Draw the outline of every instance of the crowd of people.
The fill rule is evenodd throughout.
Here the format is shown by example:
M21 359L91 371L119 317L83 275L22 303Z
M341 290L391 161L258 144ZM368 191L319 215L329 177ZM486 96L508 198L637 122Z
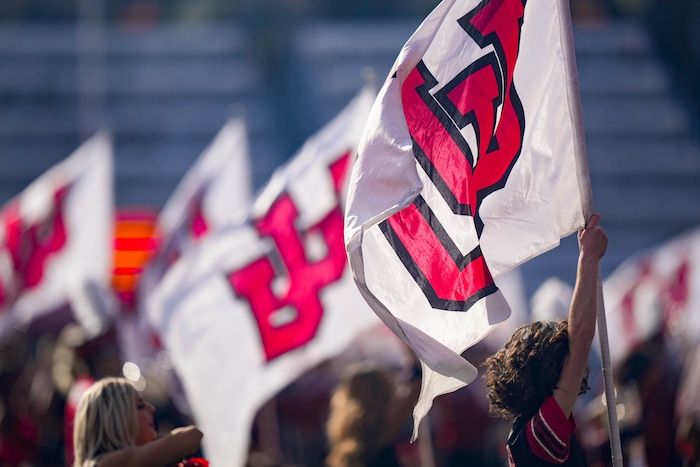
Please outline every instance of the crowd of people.
M489 388L481 378L461 390L438 397L424 424L431 430L421 433L418 443L409 443L412 424L409 409L418 385L415 370L396 368L374 360L359 363L340 358L315 368L283 390L261 410L253 426L249 466L305 466L380 465L423 466L427 455L434 466L472 465L493 467L506 465L509 422L495 418L489 412ZM53 378L52 373L60 373L62 363L53 356L51 335L21 334L4 343L0 381L0 466L67 466L72 452L72 431L65 426L69 415L69 394ZM699 465L700 441L697 413L690 411L680 413L673 407L686 399L698 398L692 391L679 391L682 369L667 352L658 353L659 338L629 356L615 374L621 388L634 387L635 392L618 391L618 403L628 408L619 420L626 465L670 466ZM596 396L593 403L573 409L577 422L574 432L591 466L611 466L608 434L600 398ZM178 428L191 425L194 421L174 404L173 400L156 395L151 406L145 390L141 402L132 399L132 407L140 407L153 422L160 438ZM358 454L368 439L376 444L369 451L392 456L397 463L361 464L342 463L343 455ZM131 381L102 376L96 385L84 375L71 386L85 397L107 383L133 388ZM567 328L559 324L531 330L527 337L531 339L544 334L566 334ZM270 412L279 434L276 444L261 443L269 419ZM345 413L342 407L365 405L372 418L362 421L353 421L361 412ZM471 361L491 355L492 349L477 346L469 350ZM374 426L380 433L349 428L392 421L391 429ZM390 405L399 407L391 417L380 410ZM206 452L177 453L178 459L187 455L206 457ZM394 396L404 403L388 403ZM142 393L131 389L131 398ZM420 442L427 434L431 443ZM590 410L596 404L600 410Z
M579 465L604 466L611 464L610 445L600 398L579 398L591 388L600 391L600 374L589 373L588 361L596 327L596 291L600 261L607 248L607 238L596 214L579 234L580 251L576 282L567 321L535 321L519 327L500 350L478 344L467 351L469 360L480 366L482 377L463 389L438 397L420 432L418 443L409 443L412 426L411 410L417 399L421 378L420 366L410 350L399 343L402 358L390 360L357 347L310 370L260 409L251 430L250 466L322 466L333 467L378 466L494 466ZM205 467L208 463L201 444L204 434L175 397L177 382L174 372L151 373L152 382L141 388L126 373L114 330L93 339L84 339L70 322L59 332L48 328L17 331L3 341L0 362L0 466L97 466L124 465ZM616 370L621 438L626 466L668 467L700 465L700 440L695 385L700 379L698 354L682 354L667 342L662 329L628 355ZM271 427L279 436L270 436Z

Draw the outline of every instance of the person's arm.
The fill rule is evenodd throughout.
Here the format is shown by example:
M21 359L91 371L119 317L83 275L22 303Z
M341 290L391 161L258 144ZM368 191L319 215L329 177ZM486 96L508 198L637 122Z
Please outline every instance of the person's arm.
M202 435L201 431L192 425L186 427L176 428L167 435L142 446L136 446L107 453L99 460L99 467L164 467L175 463L182 458L199 451Z
M588 362L590 351L596 328L597 297L600 261L607 249L608 239L602 228L598 226L600 219L599 214L594 214L589 221L585 228L578 233L579 249L579 254L576 281L568 317L569 354L563 365L561 376L554 391L554 397L567 418L572 411L579 393L580 387Z

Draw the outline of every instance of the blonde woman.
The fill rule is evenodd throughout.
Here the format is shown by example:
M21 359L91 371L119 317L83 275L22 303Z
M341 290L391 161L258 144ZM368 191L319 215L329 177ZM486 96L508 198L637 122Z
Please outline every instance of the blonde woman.
M414 372L410 381L396 389L392 373L370 362L359 362L348 367L332 395L330 403L330 412L326 430L329 444L329 453L326 459L326 467L399 467L401 463L393 445L398 433L417 398L420 382L419 374Z
M199 451L202 434L194 425L173 430L169 435L159 438L153 419L154 407L142 398L140 394L128 380L121 378L105 378L92 385L81 398L75 417L74 430L74 446L75 456L74 467L109 467L113 466L152 467L175 465L180 459Z

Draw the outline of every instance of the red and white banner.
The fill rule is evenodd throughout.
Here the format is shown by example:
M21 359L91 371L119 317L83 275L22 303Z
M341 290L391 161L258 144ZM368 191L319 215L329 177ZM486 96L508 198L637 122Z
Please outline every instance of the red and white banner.
M638 345L662 331L670 339L679 339L685 346L695 343L700 335L700 314L696 312L700 307L700 229L696 229L650 250L642 252L624 262L605 280L603 286L609 336L614 336L609 343L612 364L618 363Z
M477 370L459 355L509 316L509 307L496 285L500 275L541 253L559 245L560 239L582 227L589 212L590 192L568 5L565 1L524 0L445 0L427 17L403 47L373 107L352 174L346 217L346 244L356 282L374 310L421 358L424 374L420 398L414 410L415 430L436 396L464 386L477 377Z
M163 337L165 346L171 354L197 423L204 433L204 451L213 466L244 466L252 420L264 402L312 366L339 353L361 332L379 322L360 295L352 280L343 243L343 212L347 178L362 130L376 93L367 89L360 93L343 112L307 141L296 156L285 166L277 170L253 204L250 221L243 225L214 233L181 257L146 302L150 321Z
M6 204L0 213L0 336L17 326L24 327L41 315L57 310L70 302L78 320L92 333L100 332L113 311L108 308L112 268L113 234L113 167L111 138L103 133L90 138L71 155L40 176L21 193Z

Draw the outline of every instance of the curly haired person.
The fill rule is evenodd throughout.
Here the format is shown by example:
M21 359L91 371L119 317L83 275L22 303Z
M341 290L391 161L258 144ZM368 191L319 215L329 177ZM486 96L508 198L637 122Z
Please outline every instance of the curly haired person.
M572 413L577 397L587 391L587 364L596 328L597 296L600 262L607 249L608 239L603 229L599 226L600 216L596 213L578 234L579 252L576 281L567 320L558 322L544 321L533 322L517 329L502 349L487 359L485 379L492 414L513 421L506 447L510 467L559 465L584 467L587 463L583 450L574 435L576 426Z

